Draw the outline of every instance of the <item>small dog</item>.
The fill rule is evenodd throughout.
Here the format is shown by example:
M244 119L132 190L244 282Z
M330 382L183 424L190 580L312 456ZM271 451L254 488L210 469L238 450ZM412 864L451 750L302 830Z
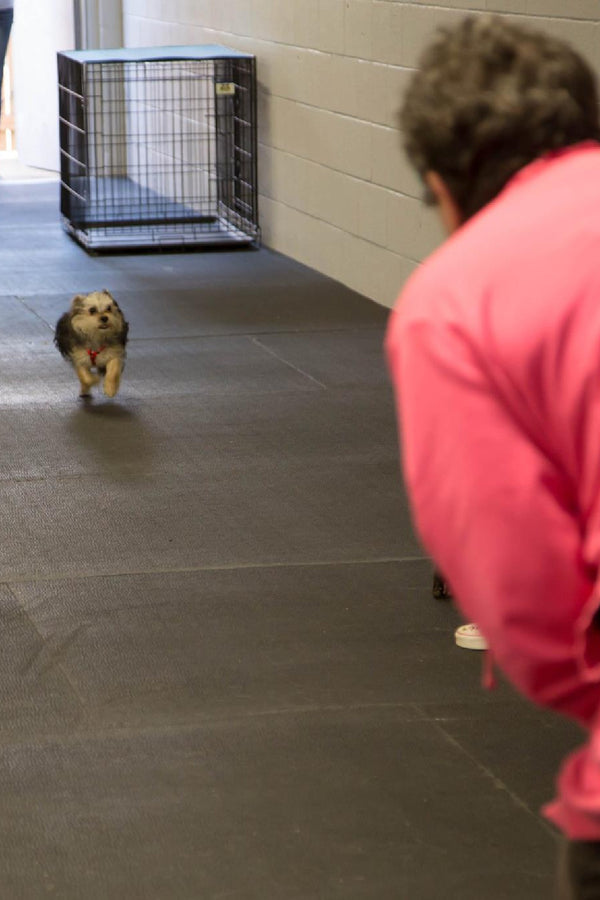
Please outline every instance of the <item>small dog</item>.
M104 392L108 397L114 397L118 391L125 360L125 351L129 327L117 303L107 290L74 296L69 311L61 316L56 325L54 341L62 356L71 362L78 376L81 388L80 397L88 397L91 388L104 378L103 386ZM94 367L98 374L92 372Z

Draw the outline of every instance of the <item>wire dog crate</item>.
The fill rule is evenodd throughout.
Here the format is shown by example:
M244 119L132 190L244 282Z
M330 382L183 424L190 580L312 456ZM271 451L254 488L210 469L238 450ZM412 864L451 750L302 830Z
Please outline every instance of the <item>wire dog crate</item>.
M258 244L256 97L255 57L219 45L60 52L58 58L61 173L61 210L64 227L85 248L98 251L125 248Z

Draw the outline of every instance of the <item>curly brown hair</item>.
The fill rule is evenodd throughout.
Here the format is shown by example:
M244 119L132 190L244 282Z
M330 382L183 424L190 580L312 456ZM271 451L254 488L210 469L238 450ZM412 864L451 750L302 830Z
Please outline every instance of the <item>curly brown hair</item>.
M423 178L428 171L435 171L442 177L465 218L469 218L494 198L517 171L545 153L589 139L600 140L597 88L593 71L569 45L550 36L513 25L497 16L469 16L453 29L443 29L422 55L419 68L411 81L400 115L407 156Z

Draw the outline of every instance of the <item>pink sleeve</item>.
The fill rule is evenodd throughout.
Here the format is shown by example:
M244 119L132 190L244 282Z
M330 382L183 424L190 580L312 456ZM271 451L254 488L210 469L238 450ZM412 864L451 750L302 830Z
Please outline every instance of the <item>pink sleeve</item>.
M519 420L509 411L488 377L486 361L479 358L458 325L400 317L397 313L392 319L387 340L388 358L397 400L405 478L416 526L425 546L450 583L464 616L480 626L500 667L521 691L536 702L559 710L589 726L600 702L598 679L585 679L577 649L577 626L594 586L583 560L581 525L568 479L534 441L525 422Z

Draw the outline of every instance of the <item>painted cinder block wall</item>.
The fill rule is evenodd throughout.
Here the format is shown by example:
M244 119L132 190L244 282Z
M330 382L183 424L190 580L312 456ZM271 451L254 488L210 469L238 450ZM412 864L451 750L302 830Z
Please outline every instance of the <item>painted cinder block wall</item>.
M383 305L391 306L404 280L442 238L435 214L420 204L421 186L403 157L395 118L402 94L421 51L438 25L454 22L466 13L495 12L559 35L572 42L600 72L600 0L439 0L435 3L390 0L123 0L125 46L197 43L220 43L257 55L259 86L259 176L261 224L264 244L338 280Z

